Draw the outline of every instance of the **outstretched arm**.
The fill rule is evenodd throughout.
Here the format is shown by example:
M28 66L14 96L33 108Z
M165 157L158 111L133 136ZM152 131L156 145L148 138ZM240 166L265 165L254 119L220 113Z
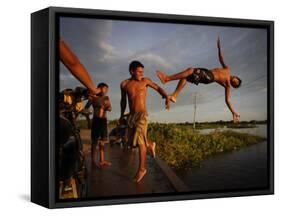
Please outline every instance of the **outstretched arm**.
M70 49L62 39L60 39L59 44L59 51L60 59L62 62L75 77L85 86L90 90L90 94L97 94L98 92L98 90L92 81L90 77L90 76L85 68L81 63L77 57Z
M240 122L239 121L240 115L234 111L233 107L230 100L231 91L230 86L226 86L228 87L225 87L225 101L227 105L233 116L233 119L234 123Z
M127 97L126 99L127 95L126 92L124 88L124 83L122 82L120 87L121 89L121 98L120 105L121 109L120 118L121 121L124 117L124 114L126 109L127 101Z
M170 107L170 99L168 95L165 91L165 90L158 86L158 85L148 78L147 79L147 85L159 93L162 97L163 98L165 98L165 105L166 109L169 109Z
M227 66L224 62L223 54L221 50L221 45L219 36L217 42L218 51L218 55L220 63L221 64L223 68L227 68Z

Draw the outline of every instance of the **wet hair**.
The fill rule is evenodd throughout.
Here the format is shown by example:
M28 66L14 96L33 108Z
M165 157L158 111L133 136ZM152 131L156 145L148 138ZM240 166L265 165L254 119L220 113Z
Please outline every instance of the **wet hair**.
M106 87L108 88L108 85L107 84L102 82L103 83L99 83L97 87L99 88Z
M242 82L242 81L239 77L235 76L232 76L232 79L235 78L239 81L239 84L236 86L232 86L235 88L239 88L241 86Z
M140 62L135 60L133 61L129 64L129 72L133 71L131 70L136 70L136 68L140 67L144 68L144 65Z

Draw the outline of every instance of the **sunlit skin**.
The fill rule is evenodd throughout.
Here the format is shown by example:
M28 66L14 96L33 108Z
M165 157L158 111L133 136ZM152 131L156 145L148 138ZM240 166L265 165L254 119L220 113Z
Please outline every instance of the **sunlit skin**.
M121 82L121 115L119 121L122 122L126 108L127 102L127 98L128 96L129 107L130 113L146 112L146 106L147 88L149 87L153 89L159 93L165 99L165 103L166 109L169 109L170 103L169 97L163 89L161 88L150 79L146 77L143 77L143 67L138 67L134 70L130 71L131 76L132 77L128 79ZM135 181L138 182L138 179L142 179L142 178L146 173L145 163L146 157L147 147L144 145L139 145L139 166L136 174L134 178ZM148 146L149 150L153 148L153 144L152 146L150 141Z
M217 44L218 50L218 55L220 63L222 67L221 68L217 68L211 69L211 71L214 77L214 81L223 87L224 87L225 91L225 101L227 106L232 114L233 118L233 121L236 123L240 121L240 115L236 112L235 111L232 104L230 100L231 92L231 87L237 88L239 84L239 80L234 76L231 75L229 66L224 63L223 55L221 49L220 39L218 38ZM165 73L158 70L156 73L159 78L163 84L165 84L170 81L177 80L179 80L178 84L175 90L170 96L171 101L176 102L176 99L180 92L186 84L188 81L185 79L189 76L194 72L194 68L187 68L187 69L183 71L169 76L165 74Z
M100 88L100 94L99 92L98 96L93 96L91 100L93 106L94 112L94 117L102 118L106 118L107 116L107 111L111 111L111 103L108 96L106 95L108 91L108 87L104 86ZM104 167L109 166L112 164L110 162L105 160L104 157L104 145L107 141L102 140L98 140L96 144L95 142L95 145L100 144L99 147L99 157L100 161L98 166L95 161L96 159L96 149L93 145L92 148L92 163L98 167Z
M146 105L147 87L150 87L158 92L162 97L166 99L165 104L167 109L169 109L170 103L169 98L165 91L156 84L152 82L152 80L146 77L143 77L143 69L142 67L138 67L138 68L131 72L131 78L123 81L121 84L121 119L122 117L123 119L126 106L126 96L128 96L128 98L130 113L134 113L144 111L146 111Z

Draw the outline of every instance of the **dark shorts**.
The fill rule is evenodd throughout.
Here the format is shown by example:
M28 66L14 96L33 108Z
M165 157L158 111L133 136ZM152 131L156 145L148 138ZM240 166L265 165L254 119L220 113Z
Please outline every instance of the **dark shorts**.
M186 80L194 84L198 85L199 83L208 84L214 82L214 77L212 71L208 69L204 68L194 68L194 70L192 74L186 78Z
M99 141L99 140L104 141L106 141L108 137L107 122L107 118L100 118L94 117L92 121L91 136L92 142Z

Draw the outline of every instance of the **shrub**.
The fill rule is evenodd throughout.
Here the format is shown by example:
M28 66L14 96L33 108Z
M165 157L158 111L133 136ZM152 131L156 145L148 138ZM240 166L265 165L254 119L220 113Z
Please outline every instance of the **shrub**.
M208 156L228 151L238 150L241 147L259 143L266 139L261 137L248 134L231 131L222 131L216 130L209 134L201 134L195 131L195 132L188 126L170 123L172 124L150 123L148 129L148 137L157 143L157 155L162 159L170 166L177 169L186 168L199 165L202 160Z

